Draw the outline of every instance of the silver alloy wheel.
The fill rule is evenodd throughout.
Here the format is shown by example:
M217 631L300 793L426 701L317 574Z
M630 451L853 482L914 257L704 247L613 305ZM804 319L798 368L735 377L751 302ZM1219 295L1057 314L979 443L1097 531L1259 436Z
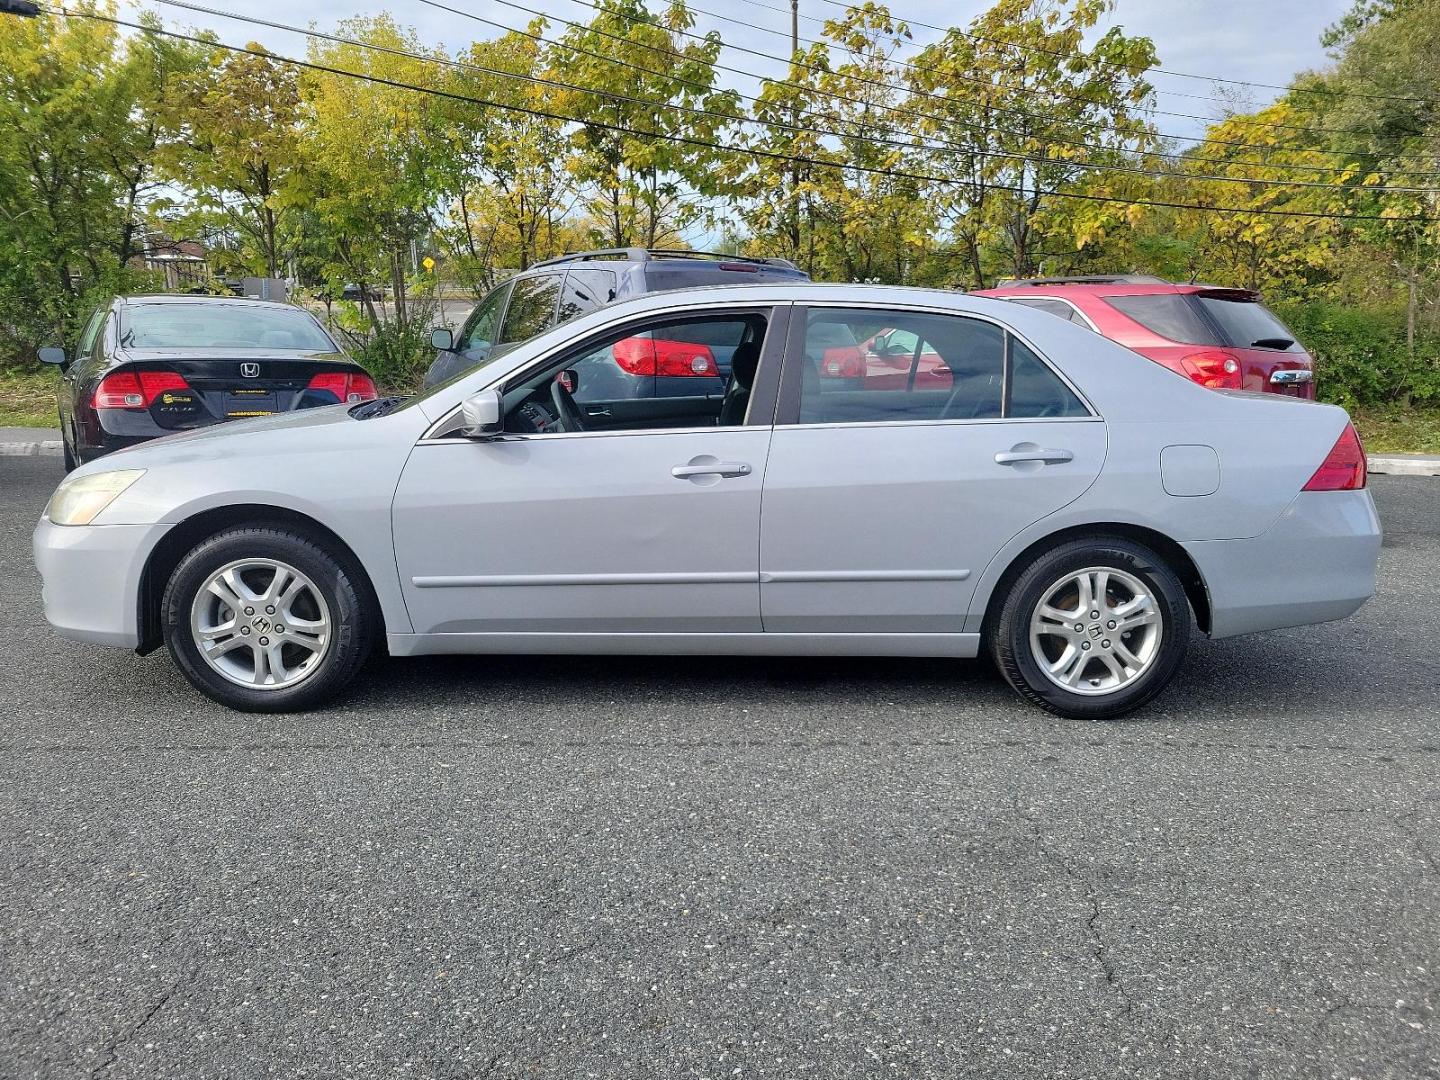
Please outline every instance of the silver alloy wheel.
M318 670L332 641L332 623L326 600L312 581L294 567L278 560L258 558L232 562L215 571L198 591L192 603L190 622L195 647L206 664L227 680L250 689L271 690L292 687Z
M1029 636L1033 658L1050 681L1072 693L1093 696L1109 695L1130 685L1150 668L1160 651L1164 628L1157 599L1153 591L1135 576L1112 567L1092 567L1067 574L1045 591L1031 616Z

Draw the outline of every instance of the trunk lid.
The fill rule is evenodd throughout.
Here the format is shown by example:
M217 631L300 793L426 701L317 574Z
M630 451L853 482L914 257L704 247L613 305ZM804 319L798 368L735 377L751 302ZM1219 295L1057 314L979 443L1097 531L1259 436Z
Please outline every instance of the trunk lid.
M364 374L363 370L344 354L250 349L227 350L223 355L197 356L193 350L167 349L128 349L120 356L121 363L106 371L107 376L120 371L160 371L174 373L184 380L186 388L165 389L149 406L150 415L163 428L178 430L335 404L345 400L329 390L310 389L311 379L322 373Z

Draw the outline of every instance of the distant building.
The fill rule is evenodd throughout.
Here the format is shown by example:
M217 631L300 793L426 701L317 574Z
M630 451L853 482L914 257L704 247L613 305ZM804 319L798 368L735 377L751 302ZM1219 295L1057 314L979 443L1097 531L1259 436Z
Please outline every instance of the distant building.
M164 291L181 292L206 286L212 277L205 249L199 242L188 240L172 240L159 234L151 234L147 239L146 251L136 259L143 269L164 275Z

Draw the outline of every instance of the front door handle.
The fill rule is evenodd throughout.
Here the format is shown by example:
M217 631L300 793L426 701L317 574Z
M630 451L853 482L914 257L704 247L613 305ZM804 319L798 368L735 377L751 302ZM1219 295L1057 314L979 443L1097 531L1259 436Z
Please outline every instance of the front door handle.
M1036 462L1044 464L1058 464L1074 460L1073 452L1065 449L1031 448L1022 446L1013 448L1009 451L995 453L994 460L999 465L1012 465L1028 462Z
M752 468L748 463L713 461L674 466L671 470L671 475L678 479L689 479L705 476L730 477L741 477L751 474Z

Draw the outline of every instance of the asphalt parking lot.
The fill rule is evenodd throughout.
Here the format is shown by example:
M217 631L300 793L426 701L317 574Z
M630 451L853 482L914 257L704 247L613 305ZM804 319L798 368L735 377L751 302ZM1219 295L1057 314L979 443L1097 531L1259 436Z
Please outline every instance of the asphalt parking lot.
M1051 719L1018 703L984 664L952 662L454 658L373 663L340 708L296 717L228 714L191 691L163 652L144 658L60 641L43 622L28 537L60 470L56 458L0 458L0 1078L813 1077L1434 1077L1440 1064L1440 480L1373 478L1387 533L1379 597L1348 622L1222 642L1197 641L1181 679L1157 706L1125 721L1092 725Z

